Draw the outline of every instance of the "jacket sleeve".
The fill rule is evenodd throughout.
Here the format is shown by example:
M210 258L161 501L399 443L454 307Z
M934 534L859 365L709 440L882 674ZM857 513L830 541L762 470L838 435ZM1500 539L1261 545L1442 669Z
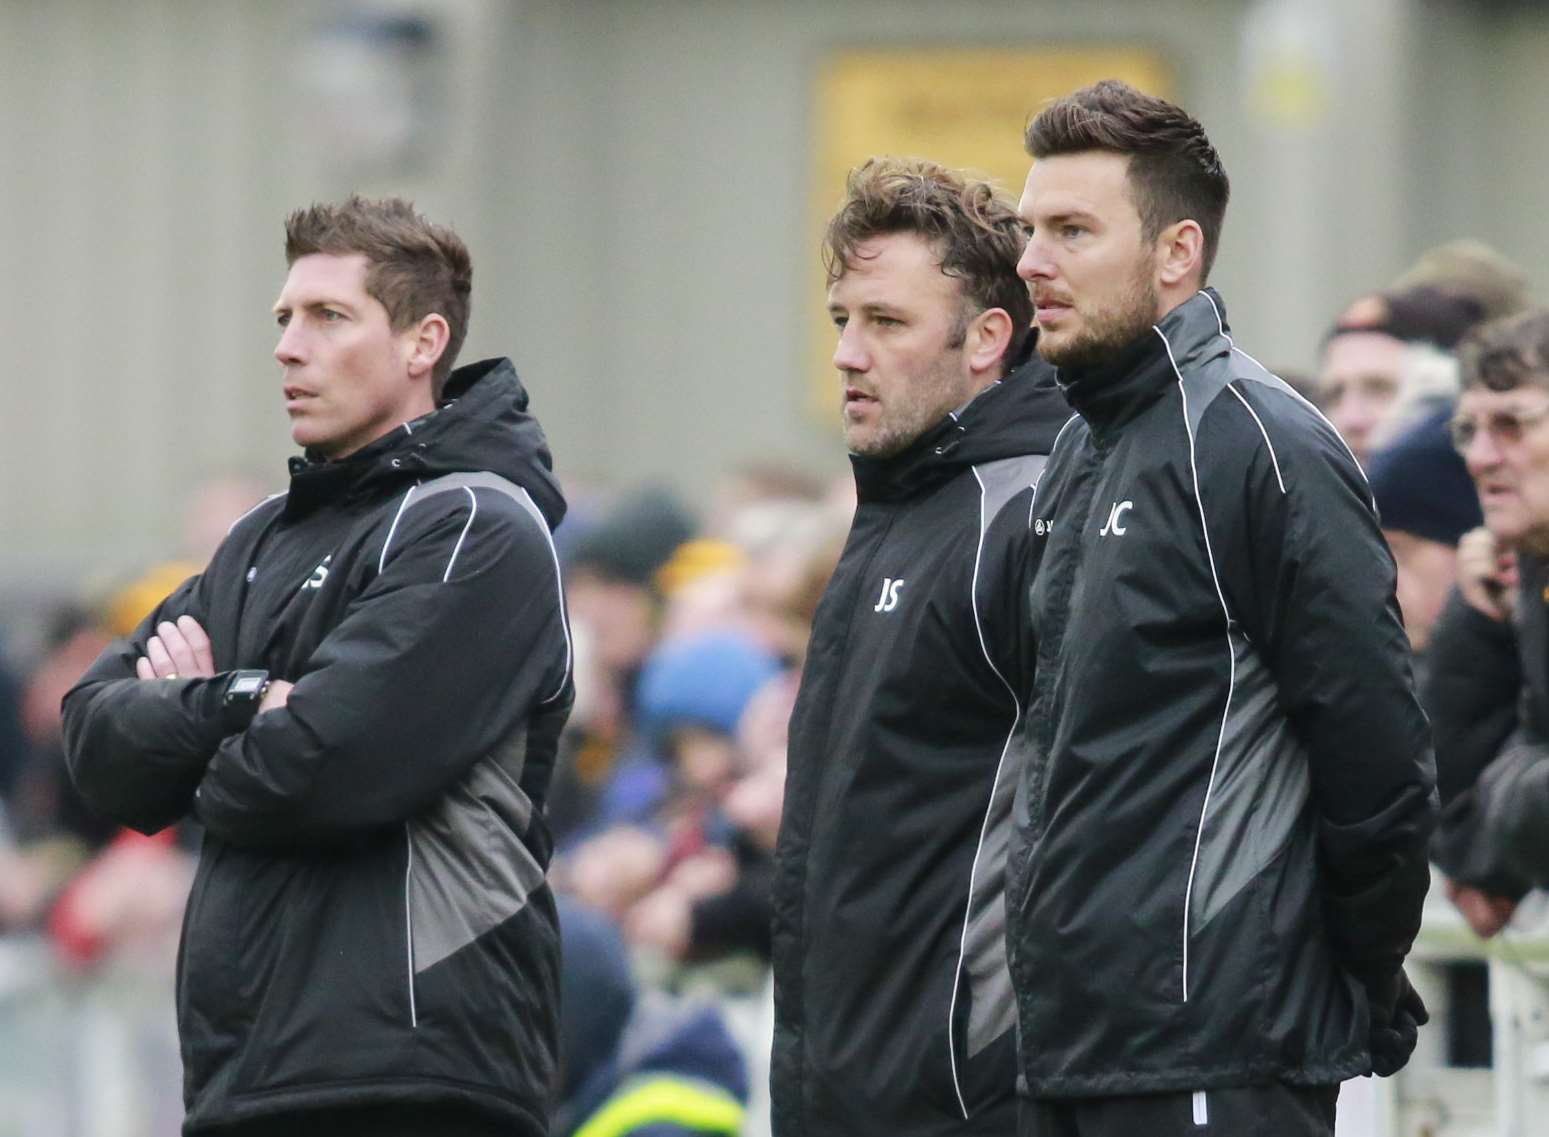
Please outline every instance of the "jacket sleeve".
M226 732L222 715L222 698L228 674L209 679L140 680L134 668L157 624L187 614L206 625L203 577L194 577L175 590L131 635L110 645L64 698L62 722L67 766L78 791L91 809L114 821L150 835L187 814L196 785Z
M1526 728L1514 733L1471 785L1446 804L1432 846L1432 855L1439 868L1455 882L1475 887L1493 895L1517 900L1535 886L1549 881L1549 793L1549 749Z
M1217 524L1227 533L1224 584L1234 616L1275 675L1281 707L1308 756L1312 805L1316 813L1326 925L1337 960L1373 993L1389 990L1418 931L1429 880L1427 849L1436 814L1434 762L1427 723L1415 694L1411 655L1395 598L1395 567L1380 530L1366 481L1333 429L1298 406L1262 407L1257 419L1247 413L1248 404L1227 390L1212 409L1230 415L1230 427L1215 431L1218 461L1209 475L1217 502L1231 502ZM1290 399L1265 387L1269 397Z
M378 565L371 565L347 611L294 678L287 705L258 714L245 731L222 742L198 787L194 814L214 835L232 844L282 851L353 842L422 812L480 758L520 742L532 711L569 696L569 647L556 561L545 525L497 490L438 493L404 511Z
M1443 804L1449 803L1472 786L1482 770L1494 759L1518 723L1518 695L1523 682L1516 635L1511 623L1491 619L1473 608L1454 590L1436 623L1426 653L1426 674L1421 689L1422 701L1429 716L1435 744L1438 787Z
M1475 846L1493 855L1491 865L1499 876L1526 886L1549 887L1549 747L1541 739L1521 731L1481 775L1474 792L1478 802L1478 839ZM1513 896L1514 893L1498 886L1498 881L1487 880L1483 886L1496 883L1496 894Z

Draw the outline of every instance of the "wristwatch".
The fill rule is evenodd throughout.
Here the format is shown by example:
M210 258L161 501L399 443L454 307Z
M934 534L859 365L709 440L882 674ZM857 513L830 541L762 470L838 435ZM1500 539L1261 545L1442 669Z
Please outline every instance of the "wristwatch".
M236 732L245 729L255 715L270 684L269 672L262 670L237 670L232 673L226 684L222 699L224 716L228 727Z

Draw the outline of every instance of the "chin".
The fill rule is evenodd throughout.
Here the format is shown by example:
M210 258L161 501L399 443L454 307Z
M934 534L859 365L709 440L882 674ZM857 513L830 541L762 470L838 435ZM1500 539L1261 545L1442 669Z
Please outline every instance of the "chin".
M338 440L325 431L301 429L296 429L291 432L292 439L295 445L305 450L328 455L334 447L338 445Z

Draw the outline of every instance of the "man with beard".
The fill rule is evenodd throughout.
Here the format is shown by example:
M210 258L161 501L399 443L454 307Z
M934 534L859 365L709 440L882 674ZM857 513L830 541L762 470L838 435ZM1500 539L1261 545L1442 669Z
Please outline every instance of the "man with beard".
M1182 109L1111 80L1068 96L1038 114L1024 140L1033 159L1019 211L1032 232L1018 270L1033 286L1039 342L1078 418L1060 435L1034 497L1031 613L1037 653L1026 763L1014 821L1007 900L1009 950L1020 1015L1024 1135L1225 1133L1332 1134L1339 1082L1403 1066L1426 1014L1402 972L1427 887L1426 841L1434 822L1434 767L1394 595L1394 573L1360 469L1327 421L1231 342L1220 296L1205 289L1228 199L1228 179L1201 126Z
M780 1137L1006 1134L1016 1126L1014 1009L1004 947L1004 857L1031 657L1023 580L1032 486L1068 410L1032 349L1031 299L1015 268L1025 239L1013 206L989 186L927 161L875 158L851 174L846 201L830 224L824 245L846 438L859 501L843 554L819 607L789 732L787 788L777 854L773 956L777 1010L771 1081L774 1132Z

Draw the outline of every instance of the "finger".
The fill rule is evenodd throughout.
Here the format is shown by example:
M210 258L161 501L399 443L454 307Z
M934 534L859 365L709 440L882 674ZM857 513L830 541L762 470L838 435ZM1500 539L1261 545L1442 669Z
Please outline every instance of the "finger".
M196 661L192 649L181 631L173 623L165 622L158 626L157 632L172 661L175 672L181 677L190 677L198 674Z
M213 650L209 637L196 619L184 614L176 622L193 654L195 664L194 673L204 677L209 677L215 674L213 659Z
M160 637L154 635L148 640L146 655L152 665L154 676L159 677L165 677L175 675L176 669L172 659L166 647Z
M257 713L261 714L267 711L280 708L287 705L289 694L293 687L291 683L281 680L272 680L261 702Z
M136 674L141 679L153 679L157 677L150 661L146 657L142 656L136 660Z

